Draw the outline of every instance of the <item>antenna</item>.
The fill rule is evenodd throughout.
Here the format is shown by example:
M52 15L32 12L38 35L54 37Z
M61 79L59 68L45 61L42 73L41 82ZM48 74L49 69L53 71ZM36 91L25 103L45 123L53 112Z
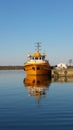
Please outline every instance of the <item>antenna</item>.
M37 52L39 52L41 45L40 47L41 42L36 42L37 46L36 44L37 50Z

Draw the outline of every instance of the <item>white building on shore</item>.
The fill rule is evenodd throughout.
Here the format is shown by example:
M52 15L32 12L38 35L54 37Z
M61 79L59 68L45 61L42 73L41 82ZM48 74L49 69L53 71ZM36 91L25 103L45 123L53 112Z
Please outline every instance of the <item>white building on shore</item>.
M57 63L56 69L67 69L67 65L64 63L59 63L58 65Z

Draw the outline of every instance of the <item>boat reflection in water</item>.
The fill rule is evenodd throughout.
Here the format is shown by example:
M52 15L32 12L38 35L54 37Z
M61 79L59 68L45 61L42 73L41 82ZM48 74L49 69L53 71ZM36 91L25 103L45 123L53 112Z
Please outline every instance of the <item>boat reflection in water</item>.
M29 96L33 96L37 98L35 99L39 99L43 96L45 96L46 92L46 91L49 87L51 82L51 78L50 80L48 76L28 76L24 79L23 83L24 81L24 86L27 87L28 93Z

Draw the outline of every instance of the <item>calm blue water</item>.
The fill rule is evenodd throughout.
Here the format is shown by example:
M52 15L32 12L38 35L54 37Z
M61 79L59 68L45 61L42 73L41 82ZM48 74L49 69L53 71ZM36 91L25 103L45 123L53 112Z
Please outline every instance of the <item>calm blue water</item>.
M0 130L42 130L73 130L73 83L71 82L51 82L47 80L41 82L41 85L38 80L38 84L35 85L35 80L31 86L31 82L32 83L30 79L26 79L25 74L25 72L21 70L17 71L11 70L9 71L0 71ZM41 91L39 95L38 91Z

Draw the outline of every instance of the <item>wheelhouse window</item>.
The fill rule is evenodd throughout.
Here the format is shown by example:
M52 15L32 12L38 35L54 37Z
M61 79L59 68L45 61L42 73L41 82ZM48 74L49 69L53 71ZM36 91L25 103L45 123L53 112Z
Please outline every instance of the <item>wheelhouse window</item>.
M35 60L38 60L38 57L35 57Z
M30 57L30 60L34 60L34 57Z
M46 57L42 57L43 61L45 58Z
M32 57L32 60L34 60L34 57Z
M41 60L41 57L38 58Z

